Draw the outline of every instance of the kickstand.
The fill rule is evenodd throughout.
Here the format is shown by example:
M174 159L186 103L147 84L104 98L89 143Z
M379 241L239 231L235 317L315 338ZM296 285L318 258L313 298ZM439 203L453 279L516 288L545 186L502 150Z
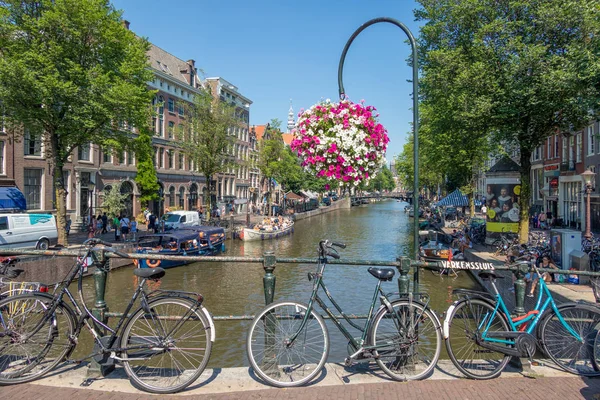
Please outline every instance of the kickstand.
M91 386L92 383L98 379L94 378L87 378L79 385L82 387L87 387Z

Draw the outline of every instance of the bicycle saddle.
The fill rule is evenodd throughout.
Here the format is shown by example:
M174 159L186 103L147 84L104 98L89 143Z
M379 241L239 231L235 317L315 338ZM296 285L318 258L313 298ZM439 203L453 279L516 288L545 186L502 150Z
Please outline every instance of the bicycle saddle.
M480 271L478 275L481 279L485 280L490 279L502 279L505 277L497 275L494 271Z
M134 275L144 278L153 279L158 279L162 278L165 274L165 270L162 268L158 267L156 268L135 268L133 271Z
M370 267L368 270L369 273L375 277L379 279L384 281L392 279L395 273L394 269L388 268L380 268Z

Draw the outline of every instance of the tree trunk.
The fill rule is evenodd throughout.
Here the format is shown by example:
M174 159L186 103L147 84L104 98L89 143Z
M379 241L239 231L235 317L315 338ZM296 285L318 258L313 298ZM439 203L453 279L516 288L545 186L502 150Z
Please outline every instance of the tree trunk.
M67 218L66 198L67 192L64 186L63 166L61 162L56 162L53 169L54 175L54 188L56 196L56 216L58 235L58 244L66 247L68 244L68 239L66 230Z
M519 224L519 242L523 244L528 242L529 228L529 211L530 205L529 205L531 194L530 178L531 164L530 160L531 156L531 150L525 149L521 149L520 160L520 181L521 188L519 198L520 217Z

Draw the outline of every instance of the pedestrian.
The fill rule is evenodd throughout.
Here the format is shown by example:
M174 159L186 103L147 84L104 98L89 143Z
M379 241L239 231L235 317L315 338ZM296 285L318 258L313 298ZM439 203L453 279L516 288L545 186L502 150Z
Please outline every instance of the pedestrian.
M542 212L541 212L538 218L538 221L540 229L546 229L547 227L546 222L547 216L548 215Z
M137 222L134 218L130 223L130 230L132 237L131 241L136 241L137 227Z
M101 232L102 234L107 233L108 229L108 218L106 213L105 211L102 215L102 232Z
M65 231L66 229L66 235L69 236L71 225L72 222L69 216L67 216Z
M96 221L95 217L91 216L89 217L88 228L88 239L90 239L94 237L96 229Z
M130 227L130 220L125 216L120 220L121 234L124 242L128 242L128 235Z
M119 241L120 239L120 216L115 216L112 221L113 228L115 231L115 241Z
M482 215L485 217L487 214L487 208L485 204L483 206L482 204L481 211Z
M156 218L153 213L149 213L148 216L148 223L147 228L148 226L148 231L155 231L155 228Z
M99 236L102 232L103 231L103 227L102 216L101 217L100 213L96 219L96 223L95 236Z

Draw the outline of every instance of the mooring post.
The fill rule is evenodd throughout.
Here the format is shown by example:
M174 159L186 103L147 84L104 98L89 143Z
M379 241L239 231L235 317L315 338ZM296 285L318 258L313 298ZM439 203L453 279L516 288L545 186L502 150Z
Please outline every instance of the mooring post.
M273 272L275 268L276 264L276 258L273 251L265 251L263 257L264 257L263 266L265 273L263 280L265 299L265 304L268 305L272 303L274 298L274 294L275 288L276 278Z
M410 283L410 279L408 275L410 271L410 258L406 257L400 257L396 260L400 262L400 266L397 267L400 275L398 278L398 283L399 291L400 295L407 294L409 293Z
M525 314L525 310L524 305L525 297L526 283L524 278L529 269L527 264L519 264L516 270L512 271L515 275L516 279L514 284L515 292L515 307L514 311L517 315L521 315Z
M104 323L106 323L108 319L106 315L108 308L105 299L106 284L109 267L104 251L94 251L92 254L93 263L92 264L95 268L94 274L95 300L92 310L93 315L99 320ZM93 357L88 366L87 377L104 377L114 370L115 366L114 365L100 365Z

